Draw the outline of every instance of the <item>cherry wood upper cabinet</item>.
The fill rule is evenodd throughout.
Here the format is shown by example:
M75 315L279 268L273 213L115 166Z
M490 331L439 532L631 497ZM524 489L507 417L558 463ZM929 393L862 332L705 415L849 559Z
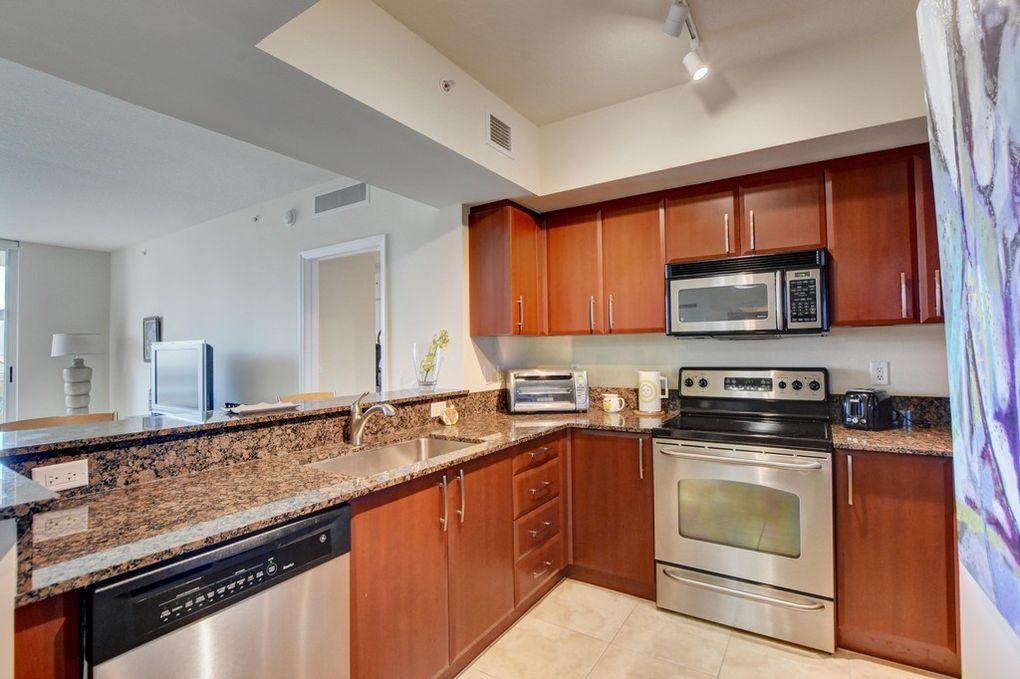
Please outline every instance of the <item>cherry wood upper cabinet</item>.
M356 678L432 677L446 669L449 663L449 626L447 541L440 520L444 513L444 498L439 484L443 475L432 475L352 501L351 570L352 631L351 638L352 676Z
M657 196L618 201L602 206L602 234L604 313L606 331L612 333L665 332L664 273L664 231L661 199Z
M916 217L918 257L918 299L919 319L921 323L943 322L944 318L940 259L930 161L929 149L924 145L912 156L914 173L914 198Z
M450 523L448 535L450 627L450 658L457 658L479 641L514 608L514 525L512 493L512 462L509 455L503 455L499 460L480 459L450 474Z
M915 213L913 183L913 162L911 156L879 154L830 163L825 169L825 187L828 230L828 249L832 256L830 275L830 306L834 325L878 325L916 322L916 266Z
M726 257L738 253L738 224L737 193L735 189L715 190L708 191L695 189L683 191L667 195L665 203L666 260L672 262Z
M825 217L822 176L816 167L794 168L740 179L739 200L741 209L740 232L741 254L764 253L826 247Z
M838 647L844 648L955 676L959 676L957 564L952 469L952 459L898 454L839 451L836 455L836 599Z
M544 303L541 276L541 240L543 236L536 215L510 203L502 203L490 208L484 207L472 211L469 218L469 271L471 330L472 335L536 335L543 333Z
M583 580L649 599L655 599L655 583L651 438L574 430L571 450L573 541L571 576Z
M546 243L546 261L548 328L550 334L595 334L604 332L602 277L602 247L599 209L586 207L549 214L545 221Z

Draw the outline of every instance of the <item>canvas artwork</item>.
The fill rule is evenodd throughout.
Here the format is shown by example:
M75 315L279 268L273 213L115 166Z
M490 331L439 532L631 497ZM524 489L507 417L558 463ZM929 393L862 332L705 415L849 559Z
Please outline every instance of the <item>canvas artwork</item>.
M1020 340L1020 122L1020 4L1015 0L921 0L917 13L924 69L943 282L953 428L955 485L961 562L1016 632L1020 634Z

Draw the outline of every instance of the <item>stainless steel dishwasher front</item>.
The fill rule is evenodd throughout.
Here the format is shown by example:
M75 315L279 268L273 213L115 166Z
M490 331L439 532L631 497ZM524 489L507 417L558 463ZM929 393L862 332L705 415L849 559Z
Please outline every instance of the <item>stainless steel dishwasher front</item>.
M349 581L350 509L345 506L188 556L170 564L99 585L87 593L85 612L86 668L92 679L347 679L349 675Z

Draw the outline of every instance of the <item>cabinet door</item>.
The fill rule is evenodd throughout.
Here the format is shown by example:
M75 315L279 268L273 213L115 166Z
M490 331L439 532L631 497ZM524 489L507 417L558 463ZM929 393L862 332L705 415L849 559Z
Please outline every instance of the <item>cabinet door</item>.
M655 595L653 508L651 450L651 438L591 432L574 431L571 455L573 537L572 574L579 579L653 600Z
M948 674L959 675L956 545L951 459L898 454L841 452L836 459L836 522L837 566L836 570L837 644L841 647Z
M878 325L908 323L916 321L915 220L912 184L912 160L902 157L875 161L855 162L851 165L833 165L826 170L826 205L828 228L828 248L832 257L830 276L830 301L833 323L837 325Z
M916 217L918 260L918 299L919 319L921 323L935 323L944 321L940 259L930 161L926 146L923 151L915 154L913 158L914 180L914 202Z
M685 192L667 197L665 204L666 250L666 261L682 261L725 257L737 253L737 196L735 190L725 190L706 194Z
M426 477L352 501L351 591L352 611L352 676L356 678L433 677L449 665L449 638L447 536L440 521L446 510L441 484L444 476Z
M471 213L469 220L469 269L471 334L476 336L521 334L532 335L541 333L542 307L542 293L539 245L541 234L538 222L531 213L512 205L502 205Z
M550 334L594 334L603 332L602 297L602 257L600 215L598 209L584 208L552 214L546 220L546 242L548 307L548 326Z
M540 323L542 307L540 273L539 247L540 229L537 221L530 213L515 207L510 207L510 280L512 315L512 333L523 335L539 335L542 329Z
M611 333L646 332L665 332L664 273L664 232L660 198L645 198L637 200L618 201L602 208L602 228L604 315L607 331Z
M14 635L13 646L15 679L78 679L81 675L82 663L80 649L79 591L71 591L17 608L14 612Z
M481 639L512 611L514 604L514 543L513 508L511 492L511 460L509 455L495 461L483 459L451 474L449 546L450 658L455 658Z
M822 178L820 172L813 170L784 172L741 183L739 190L741 208L740 245L742 254L763 253L825 247L826 241Z

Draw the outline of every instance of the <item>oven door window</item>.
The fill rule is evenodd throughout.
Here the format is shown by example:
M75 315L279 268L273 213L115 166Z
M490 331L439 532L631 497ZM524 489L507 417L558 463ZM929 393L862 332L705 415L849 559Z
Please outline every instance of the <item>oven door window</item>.
M770 315L770 286L762 283L756 284L724 286L712 286L685 289L677 291L675 301L681 323L714 323L736 321L751 321L768 319Z
M801 554L801 514L800 500L797 495L758 484L708 479L683 479L677 483L677 495L680 535L685 538L797 559Z

